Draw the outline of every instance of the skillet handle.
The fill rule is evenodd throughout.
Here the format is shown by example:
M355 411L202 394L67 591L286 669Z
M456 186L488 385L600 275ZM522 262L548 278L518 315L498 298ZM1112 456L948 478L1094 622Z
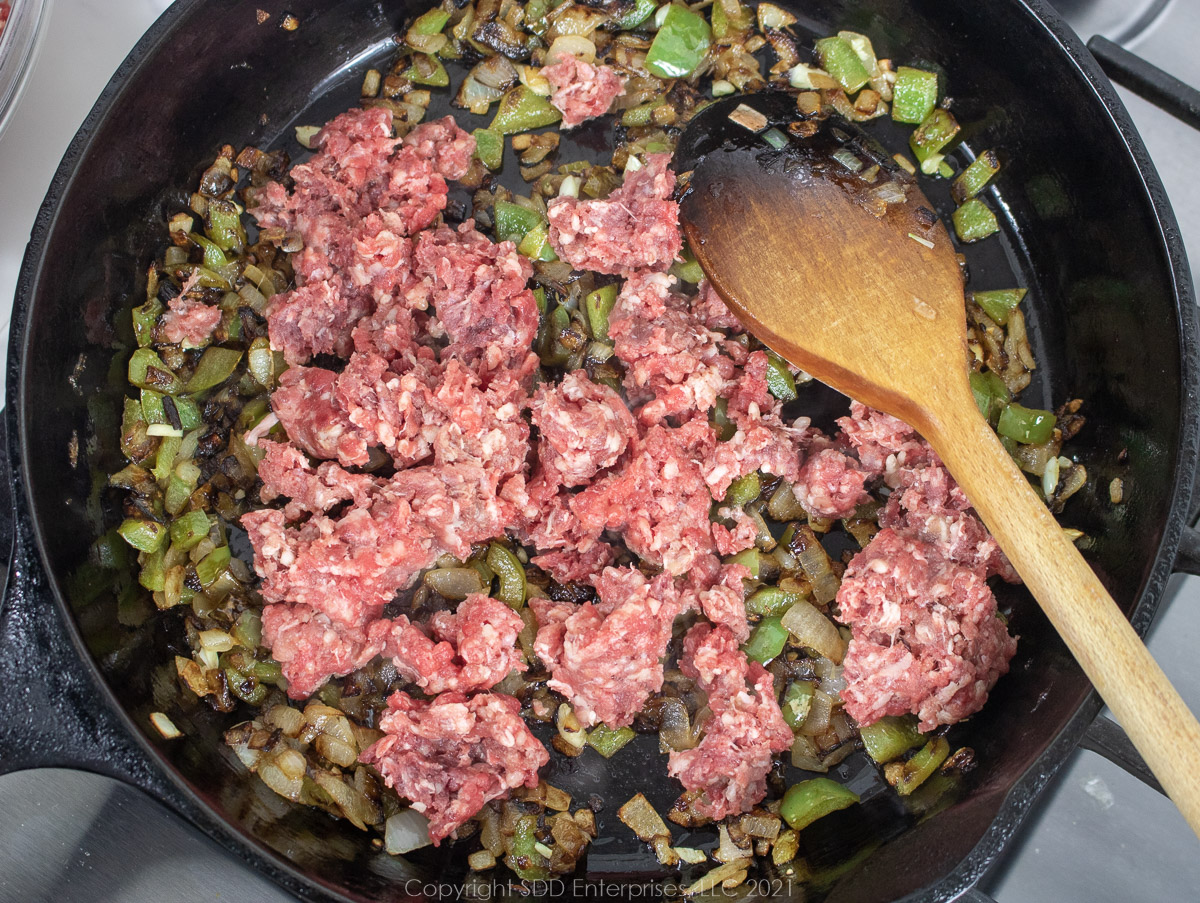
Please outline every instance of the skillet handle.
M1088 40L1087 47L1109 79L1169 113L1193 128L1200 130L1200 92L1102 36L1097 35Z
M37 767L68 767L113 777L142 790L173 807L173 788L100 693L66 627L58 607L52 600L20 501L15 497L10 462L18 460L15 443L8 443L9 417L0 415L0 451L8 446L9 455L0 454L0 562L6 562L3 596L0 600L0 743L0 775Z

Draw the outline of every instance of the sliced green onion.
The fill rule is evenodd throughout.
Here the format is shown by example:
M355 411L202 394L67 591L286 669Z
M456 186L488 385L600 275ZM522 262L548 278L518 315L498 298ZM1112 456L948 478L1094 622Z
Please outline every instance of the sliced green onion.
M1022 444L1039 444L1049 441L1052 437L1057 418L1050 411L1027 408L1015 403L1010 403L1001 412L997 426L997 433Z
M938 93L938 78L937 73L910 67L900 66L896 72L896 79L893 89L892 118L898 122L915 125L921 124L932 112L936 104Z
M828 778L815 778L792 785L786 792L781 805L780 815L792 828L799 830L830 813L846 808L859 802L859 796L845 787Z
M645 66L654 74L662 78L679 78L689 76L703 61L711 45L711 29L703 16L681 5L671 4L646 56Z

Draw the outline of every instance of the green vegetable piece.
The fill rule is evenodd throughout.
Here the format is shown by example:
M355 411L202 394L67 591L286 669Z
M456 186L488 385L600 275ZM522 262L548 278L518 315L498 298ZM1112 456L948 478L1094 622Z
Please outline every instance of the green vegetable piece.
M550 875L545 858L536 848L538 843L536 831L537 825L537 815L522 815L517 821L504 863L523 880L528 881L544 880Z
M898 122L915 125L921 124L932 112L936 104L938 93L938 78L937 73L910 67L900 66L896 72L896 79L893 89L892 119Z
M202 511L194 510L175 519L171 524L170 533L172 544L183 551L193 548L208 535L211 526L211 522L208 515Z
M628 127L646 126L651 123L653 111L666 103L665 98L660 96L648 102L626 110L621 114L621 125Z
M613 21L613 25L619 30L627 31L636 29L652 17L658 8L657 0L637 0L631 9Z
M156 297L148 300L142 305L132 309L132 319L135 336L138 346L145 348L153 343L153 331L160 315L164 312L165 307Z
M551 8L550 0L527 0L525 7L525 26L535 34L541 35L545 32L547 25L544 19Z
M783 626L779 617L767 617L759 622L744 645L743 650L747 658L765 665L782 653L789 638L789 630Z
M212 270L218 270L227 266L229 262L221 248L214 242L205 236L192 232L187 236L203 250L203 263L205 268Z
M734 480L728 488L722 506L735 507L742 507L758 498L761 492L761 480L758 472L752 472Z
M117 528L118 533L130 546L143 552L152 553L162 548L166 541L169 531L165 525L154 521L136 518L127 518Z
M261 618L254 610L246 609L238 618L231 630L231 634L240 645L249 650L254 650L261 644L262 632Z
M859 56L850 44L840 37L834 36L817 40L814 46L821 66L843 89L848 94L852 94L860 90L870 80L870 75Z
M551 125L561 121L561 112L551 105L548 98L540 95L523 85L517 85L505 93L499 103L498 110L489 128L502 134L507 135Z
M262 682L269 683L273 683L279 680L282 676L282 670L280 665L276 662L272 660L262 661L257 659L251 667L251 672L255 678Z
M196 565L196 574L202 586L208 587L224 572L231 559L231 552L228 546L221 546L211 552Z
M545 289L539 286L539 287L533 290L533 293L539 313L544 314L546 310L546 300Z
M781 710L784 720L795 733L803 726L809 712L815 689L814 682L805 680L797 680L789 684L781 701Z
M149 348L138 348L131 356L128 367L128 381L136 387L173 395L181 391L183 387L182 381L169 369L156 352Z
M497 598L514 610L520 609L524 604L527 590L525 569L515 554L501 544L493 542L489 547L486 559L487 566L496 574L499 580L499 587Z
M609 758L635 738L635 732L629 727L612 729L600 722L588 734L587 743L604 758Z
M437 57L426 54L417 54L422 58L419 65L416 60L403 74L415 84L436 87L447 87L450 82L449 76L444 66Z
M1050 411L1026 408L1016 403L1010 403L1001 411L997 425L997 432L1021 444L1041 444L1051 439L1057 418Z
M925 738L918 730L915 718L911 716L884 716L877 721L860 727L860 735L867 752L876 763L884 764L898 758L909 750L923 743Z
M242 671L231 667L223 668L226 683L231 693L242 701L250 705L260 705L265 699L269 691L267 687Z
M419 16L412 24L409 30L415 34L431 36L439 34L448 22L451 14L438 6Z
M910 139L910 145L918 161L923 164L934 155L940 153L958 134L960 126L956 119L945 109L936 108L923 120Z
M800 830L828 814L848 807L859 802L859 796L845 787L828 778L822 777L804 781L793 785L786 791L781 806L780 815L793 829Z
M960 241L969 243L981 240L999 231L999 225L993 212L979 198L972 198L956 209L952 216L955 231Z
M955 180L951 187L951 192L955 202L960 204L974 197L983 190L1000 169L1000 162L994 151L986 150L977 157Z
M185 461L176 465L173 472L169 478L164 498L164 507L171 515L177 515L186 505L191 495L195 490L201 473L199 467L190 461Z
M242 351L213 346L206 349L185 389L186 393L193 394L209 389L222 383L232 375L242 357Z
M673 264L669 272L682 281L692 284L699 283L704 277L704 272L689 247L685 245L681 254L682 260Z
M512 241L519 244L530 231L542 225L544 221L540 214L536 211L517 204L505 201L496 201L494 208L494 230L498 241Z
M750 576L757 580L758 575L762 573L762 553L753 547L749 549L743 549L727 561L726 564L739 564L750 572Z
M217 199L209 199L205 219L205 231L214 244L222 250L239 253L244 249L247 239L238 208L232 201Z
M143 417L148 424L160 424L168 422L162 400L164 396L160 393L152 390L145 389L141 390L141 406Z
M172 436L162 438L156 454L156 462L152 472L161 486L170 476L174 467L175 460L182 443L181 438Z
M926 745L903 764L903 768L893 786L899 795L905 796L911 793L936 771L948 756L950 751L948 741L940 736L929 741Z
M139 584L152 592L161 592L165 585L165 573L164 562L166 549L165 545L154 552L143 556L141 568L138 578Z
M719 41L724 41L728 38L744 34L751 28L754 22L754 16L748 8L735 0L714 0L711 10L712 29L714 37Z
M476 141L476 147L475 156L479 158L488 169L492 171L499 170L502 166L504 147L503 135L499 132L490 129L478 128L472 133Z
M614 283L601 287L587 294L584 300L585 309L591 329L593 339L602 342L607 342L609 338L609 318L611 311L615 305L619 289L618 284Z
M1027 290L1023 288L972 292L972 296L975 301L993 321L1000 325L1006 325L1012 311L1017 307L1027 294Z
M798 396L794 379L785 362L772 352L768 352L768 365L766 377L768 388L772 395L785 403L795 400Z
M969 374L969 381L974 398L982 416L991 421L995 413L1010 401L1010 396L1006 386L997 374L989 372L973 372Z
M717 399L710 413L710 421L716 430L719 441L729 441L736 433L738 427L728 418L727 409L728 400L722 397Z
M745 607L748 614L764 616L780 616L790 607L803 597L801 593L784 590L778 587L764 586L746 599Z
M704 17L684 6L671 4L646 56L645 65L652 73L663 78L680 78L689 76L703 61L711 45L712 32Z
M518 246L518 252L532 259L543 261L554 261L558 259L549 239L549 226L544 223L539 223L536 227L528 231Z

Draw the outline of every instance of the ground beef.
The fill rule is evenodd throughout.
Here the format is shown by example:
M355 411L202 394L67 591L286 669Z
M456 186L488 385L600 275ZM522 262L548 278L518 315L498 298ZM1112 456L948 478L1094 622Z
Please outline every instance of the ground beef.
M459 128L452 116L446 116L440 119L421 124L408 133L403 140L404 145L413 147L421 158L430 161L439 175L448 180L456 180L465 175L470 166L475 149L475 140L473 136Z
M549 755L520 717L520 702L513 697L499 694L479 694L469 699L461 693L447 692L428 702L415 699L403 692L393 693L388 700L389 711L379 721L386 735L362 753L361 761L377 768L387 784L428 818L430 835L436 845L489 802L520 786L535 787L538 782L537 771L549 761Z
M707 413L719 397L730 389L736 375L736 363L723 353L723 337L707 328L692 316L686 299L670 291L675 278L662 273L641 273L630 276L623 285L611 315L609 329L615 352L627 369L624 384L631 403L639 407L638 418L643 423L657 423L668 417Z
M498 482L523 472L529 452L529 426L523 415L529 400L521 372L503 370L495 373L484 389L476 374L458 361L452 359L446 366L441 383L436 390L435 399L444 419L433 440L436 465L477 464L485 466L490 478Z
M474 228L474 221L468 220L455 230L445 226L421 236L416 246L414 273L428 291L440 322L453 343L447 353L460 353L468 359L483 358L486 370L500 368L528 355L539 321L539 314L534 297L526 285L533 271L528 258L518 253L513 242L494 243Z
M432 455L434 438L445 423L445 412L436 404L435 390L442 374L436 360L425 358L410 366L406 360L390 362L380 354L355 351L344 370L336 377L335 398L338 408L353 426L355 436L368 447L380 447L390 455L397 467L412 466Z
M723 565L715 555L700 556L687 574L682 589L686 603L702 610L704 616L717 625L722 625L730 631L738 642L744 642L749 636L750 631L745 610L745 587L743 581L751 577L751 571L743 565L735 564Z
M894 485L900 470L923 466L937 458L932 449L914 430L901 420L870 408L857 402L851 402L851 416L837 420L842 435L856 451L865 471L873 477L883 476L888 485Z
M544 553L531 559L533 564L549 573L558 582L564 584L576 582L593 583L603 570L612 564L616 554L611 546L603 542L596 542L586 553L572 549Z
M799 502L809 514L815 517L840 519L851 516L859 505L869 500L870 496L865 489L867 475L856 461L834 447L826 447L809 455L802 467L793 488Z
M559 61L542 69L542 74L551 84L550 103L563 114L562 123L564 128L574 128L587 120L607 113L614 99L624 93L625 81L617 72L607 65L595 65L565 54Z
M664 573L650 582L634 568L606 568L596 581L599 602L579 605L536 598L529 600L540 624L535 643L536 654L551 671L550 687L568 697L580 721L587 727L601 722L610 727L628 726L650 696L661 688L663 677L662 659L671 636L673 622L682 607L671 577Z
M715 548L708 517L711 501L699 463L712 455L717 440L707 421L697 419L675 429L657 425L650 427L644 436L634 442L624 466L591 484L569 500L569 506L583 530L598 535L605 530L621 531L628 547L640 557L663 568L672 575L685 574L699 556L712 553Z
M310 282L293 290L274 295L266 310L269 337L272 347L283 351L288 364L295 365L306 362L315 354L347 355L352 346L352 329L357 320L370 312L372 304L369 294L331 282Z
M454 612L441 611L434 615L427 630L423 630L403 616L396 619L387 638L386 653L391 656L401 676L432 696L445 691L471 692L489 689L515 669L524 670L525 666L514 642L525 624L518 614L502 602L481 594L467 596Z
M606 199L594 200L560 197L550 202L548 209L551 245L561 258L577 269L613 274L629 274L639 269L666 270L678 255L683 245L678 223L679 204L670 199L675 183L675 174L669 167L671 155L662 153L647 155L646 164L639 169L626 171L624 183Z
M336 459L346 466L361 466L368 462L367 442L334 399L337 374L325 369L292 366L279 376L279 384L271 397L272 410L294 443L310 455L320 459Z
M583 371L566 374L557 386L540 386L532 401L532 421L541 433L538 451L542 467L567 487L586 485L598 472L615 464L636 433L634 418L618 394L608 387L592 382Z
M263 503L269 503L282 495L290 500L283 509L286 521L294 521L306 514L323 514L342 502L353 500L356 506L369 505L370 496L381 482L368 475L350 473L333 462L325 462L314 468L300 451L292 445L260 439L257 444L266 453L257 470L262 483L260 494Z
M296 604L267 604L262 611L263 639L288 681L287 691L290 698L300 700L308 698L332 677L343 676L363 667L383 651L389 627L386 622L376 621L366 625L347 625L333 622L326 616L306 605Z
M220 308L211 306L197 300L185 298L181 295L168 300L168 309L162 316L159 327L159 334L162 341L179 344L186 348L199 348L207 343L220 323L222 314Z
M718 294L706 278L702 278L698 286L697 296L692 300L692 315L709 329L718 330L727 330L734 333L744 332L744 327Z
M747 660L729 629L701 624L691 629L685 639L681 670L707 693L712 716L705 726L705 735L697 748L671 752L667 771L688 789L704 791L694 806L701 815L716 820L749 810L766 796L766 777L772 766L774 754L790 748L794 738L781 713L775 698L772 676L760 664Z
M997 614L996 600L980 572L948 559L940 546L886 527L849 564L836 599L843 619L852 629L852 638L843 664L847 687L841 692L848 713L864 725L886 715L917 714L922 732L961 720L981 709L997 679L1006 672L1017 643Z

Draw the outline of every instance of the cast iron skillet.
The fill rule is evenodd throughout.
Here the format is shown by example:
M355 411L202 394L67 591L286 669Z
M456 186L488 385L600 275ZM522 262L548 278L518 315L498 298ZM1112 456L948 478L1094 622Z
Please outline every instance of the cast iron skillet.
M3 771L38 766L72 766L111 775L140 787L290 890L308 899L397 900L421 897L421 878L456 879L465 870L461 854L428 851L405 862L376 851L355 828L313 810L289 807L241 770L219 739L229 720L154 684L155 667L170 661L180 639L168 626L127 639L116 629L113 599L89 597L72 579L104 513L91 473L119 468L112 446L124 368L112 368L115 314L138 302L148 262L162 249L164 216L183 208L190 185L223 143L271 145L298 123L317 123L354 103L363 68L389 55L391 35L415 6L354 0L179 0L143 38L114 77L71 145L37 219L17 290L8 373L7 423L15 524L2 623L0 754ZM1191 570L1197 541L1186 527L1198 446L1194 299L1177 227L1151 163L1112 87L1074 35L1037 0L946 5L938 0L805 0L798 30L824 34L845 27L871 34L881 55L945 68L968 147L1001 147L1008 157L992 199L1005 223L1005 234L969 251L973 286L1027 285L1039 370L1025 400L1040 407L1068 397L1083 397L1089 425L1072 446L1093 477L1066 517L1096 539L1088 557L1140 632L1148 627L1173 566ZM1031 802L1076 744L1100 707L1086 680L1032 603L1016 597L1011 626L1022 642L1011 673L1000 682L984 714L957 729L956 741L973 745L982 764L950 807L918 824L878 784L860 754L836 773L865 792L864 806L805 835L809 861L827 872L821 890L790 889L791 898L847 901L948 900L971 888L1011 837ZM647 788L645 775L663 772L656 752L619 755L607 772L586 756L548 776L575 794L600 791L611 804L601 816L614 840L589 853L587 875L646 883L661 879L652 860L612 818L614 808L640 786L662 805L679 792L669 780ZM148 713L165 708L187 736L166 743L148 726ZM1125 481L1127 502L1110 505L1106 487L1118 475ZM276 27L287 10L302 23L291 34ZM576 144L598 146L604 132L583 130ZM571 896L569 885L545 889L553 896ZM273 15L266 25L255 24L258 7Z

